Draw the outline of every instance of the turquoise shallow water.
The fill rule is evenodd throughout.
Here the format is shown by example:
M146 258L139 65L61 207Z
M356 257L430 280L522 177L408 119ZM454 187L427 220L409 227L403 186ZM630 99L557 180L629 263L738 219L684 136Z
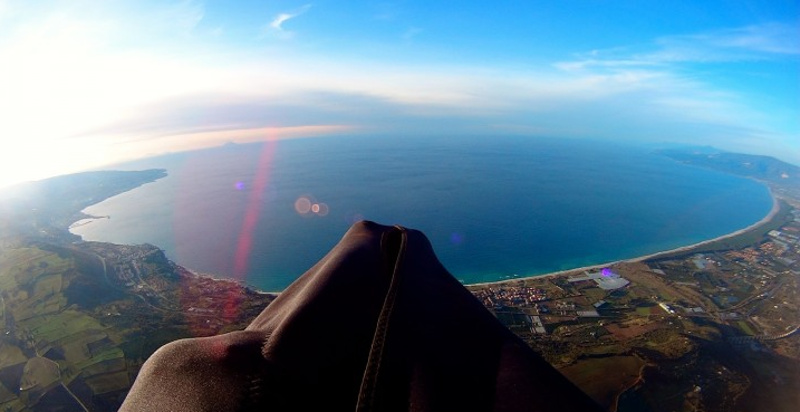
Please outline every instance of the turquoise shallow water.
M128 243L151 243L164 248L171 259L194 270L237 278L264 290L281 290L325 254L354 221L362 218L420 229L428 235L439 258L456 277L468 283L544 273L638 256L705 240L746 227L766 216L773 204L766 188L753 181L680 164L642 148L608 143L527 138L387 138L343 137L281 141L267 144L237 145L159 157L119 166L125 169L166 167L170 176L87 208L86 213L112 216L72 230L86 239Z

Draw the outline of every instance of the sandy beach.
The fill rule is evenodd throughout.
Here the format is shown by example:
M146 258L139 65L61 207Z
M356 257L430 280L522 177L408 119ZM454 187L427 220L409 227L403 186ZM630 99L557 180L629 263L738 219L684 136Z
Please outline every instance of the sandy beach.
M714 242L737 236L759 227L769 222L776 216L780 209L779 199L770 191L770 195L772 199L773 203L771 210L766 216L757 222L742 229L711 239L688 245L668 250L656 252L651 254L592 265L537 275L527 276L522 276L498 281L470 283L464 286L493 286L514 283L522 280L547 277L553 277L570 274L579 273L585 271L597 270L623 262L639 262L665 255L685 251Z

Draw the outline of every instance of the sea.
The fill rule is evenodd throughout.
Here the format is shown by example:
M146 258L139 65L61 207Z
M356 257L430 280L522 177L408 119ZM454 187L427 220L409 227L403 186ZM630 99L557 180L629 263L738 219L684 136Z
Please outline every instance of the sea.
M396 137L342 136L271 141L251 144L231 144L209 149L164 155L115 166L119 170L165 168L169 176L88 207L84 212L101 218L70 230L86 239L127 244L151 243L162 248L170 259L194 271L238 280L264 291L280 291L322 258L356 220L366 219L385 224L398 224L425 232L444 266L463 283L487 282L541 274L636 257L703 241L747 227L763 218L773 206L767 187L748 179L679 163L654 152L652 147L609 142L526 137Z

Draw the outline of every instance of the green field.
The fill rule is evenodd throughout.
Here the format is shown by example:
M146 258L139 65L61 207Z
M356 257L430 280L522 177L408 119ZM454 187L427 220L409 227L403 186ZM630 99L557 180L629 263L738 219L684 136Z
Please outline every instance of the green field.
M640 372L645 363L636 356L610 356L593 358L578 360L575 364L560 368L560 372L606 409L613 410L616 406L617 397L639 379Z
M756 335L756 333L747 322L743 321L737 321L737 326L746 334L750 336L752 336Z
M27 358L17 346L10 345L6 344L0 344L0 369L25 362Z
M44 388L49 386L56 382L60 379L60 374L58 365L54 362L46 358L39 357L35 357L28 360L25 366L20 383L20 388L30 389L35 388Z
M39 340L51 343L55 343L64 338L80 332L106 329L97 320L81 312L70 310L65 310L59 313L51 315L37 316L27 320L23 325Z
M90 387L95 394L100 394L127 389L131 384L127 371L120 371L118 372L94 376L85 380L86 384Z
M1 309L5 327L11 327L4 342L0 344L0 370L17 365L25 365L18 384L13 386L45 389L60 381L67 384L78 378L93 378L90 387L103 391L95 394L127 388L130 384L125 354L105 331L109 329L90 314L73 307L67 309L67 298L63 293L70 280L82 274L76 272L76 262L67 254L53 252L31 247L0 250L0 291L3 297ZM9 391L7 385L0 385L0 410L20 410L19 405L28 401ZM39 356L33 356L34 352L39 355L52 356L55 361Z

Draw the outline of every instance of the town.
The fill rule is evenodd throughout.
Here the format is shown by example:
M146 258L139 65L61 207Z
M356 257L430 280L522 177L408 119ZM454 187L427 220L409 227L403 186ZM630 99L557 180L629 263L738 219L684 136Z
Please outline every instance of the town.
M475 296L507 326L609 410L625 410L625 404L645 403L662 395L651 390L667 381L674 392L672 410L694 410L693 406L714 404L729 407L744 395L765 403L769 393L773 402L796 402L796 393L790 388L798 383L800 308L800 212L784 200L780 210L769 223L741 236L740 240L757 239L752 245L739 248L714 250L714 244L679 253L559 274L469 287ZM730 364L730 352L735 352L732 359L745 360L742 364Z

